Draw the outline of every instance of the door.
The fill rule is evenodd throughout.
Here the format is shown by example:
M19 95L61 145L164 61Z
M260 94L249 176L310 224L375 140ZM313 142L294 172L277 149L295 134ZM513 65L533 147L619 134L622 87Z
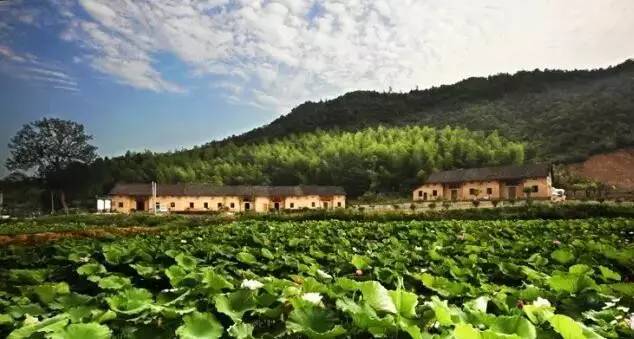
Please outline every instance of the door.
M513 186L509 186L511 187L508 187L508 199L512 200L515 199L516 199L516 193L517 187Z
M251 205L250 202L246 202L244 205L244 207L245 211L249 211L251 209Z
M426 191L423 195L423 199L425 202L428 198L427 193Z
M274 204L274 208L275 210L279 210L280 208L280 204L279 202L275 202Z
M324 202L324 208L327 209L328 209L329 205L328 202Z
M452 189L451 192L451 200L454 201L458 200L458 190L456 189Z
M136 202L136 210L139 211L144 211L144 200L142 199L137 199Z

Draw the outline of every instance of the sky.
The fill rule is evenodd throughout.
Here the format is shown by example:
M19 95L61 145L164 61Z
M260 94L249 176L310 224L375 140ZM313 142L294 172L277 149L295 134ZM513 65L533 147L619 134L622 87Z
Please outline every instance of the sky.
M0 164L8 157L8 141L24 123L45 117L69 119L84 124L101 156L115 156L131 151L166 151L186 148L238 134L267 123L301 103L332 98L353 90L404 91L455 82L468 77L538 69L592 69L618 64L634 56L634 1L630 0L349 0L345 1L315 0L9 0L0 2ZM0 165L0 177L9 172Z

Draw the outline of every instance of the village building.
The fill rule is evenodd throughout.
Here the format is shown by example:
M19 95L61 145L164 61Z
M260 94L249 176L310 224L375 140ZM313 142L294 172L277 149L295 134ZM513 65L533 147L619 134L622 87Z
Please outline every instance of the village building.
M553 191L552 180L552 169L550 165L544 164L532 164L528 165L519 165L451 170L432 173L423 185L413 190L413 201L444 200L456 201L475 200L510 200L521 199L525 197L524 190L527 186L531 190L530 194L531 198L540 199L550 199Z
M274 210L331 209L346 207L346 193L342 187L334 186L218 186L207 184L190 183L170 184L157 184L154 189L152 184L135 184L117 184L109 193L110 204L112 212L128 213L137 211L182 212L226 211L235 212L266 212Z

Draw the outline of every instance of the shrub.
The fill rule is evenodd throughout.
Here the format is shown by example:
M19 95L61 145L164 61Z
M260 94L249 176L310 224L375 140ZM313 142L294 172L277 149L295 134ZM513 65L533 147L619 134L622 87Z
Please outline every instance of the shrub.
M472 203L475 208L477 208L480 204L480 200L476 199L472 200Z
M435 202L430 202L432 203L429 203L428 207L433 210L433 208L434 210L437 206Z
M493 206L493 207L497 207L500 201L498 199L495 199L491 200L491 202Z
M411 205L410 203L410 208L412 211L416 210L417 207L416 204L412 203Z
M514 205L516 202L516 200L514 199L509 199L508 202L510 205Z
M451 201L446 200L442 202L442 204L443 208L448 209L449 209L449 208L451 205L452 204Z

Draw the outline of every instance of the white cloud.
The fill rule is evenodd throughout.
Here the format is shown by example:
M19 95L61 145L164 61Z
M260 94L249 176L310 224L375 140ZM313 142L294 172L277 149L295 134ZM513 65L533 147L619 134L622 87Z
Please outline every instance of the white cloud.
M630 0L580 1L466 0L429 1L425 0L209 0L203 1L129 0L55 0L63 17L70 18L61 37L66 40L78 42L89 55L78 56L97 70L110 75L120 82L138 88L160 92L184 92L186 86L166 79L155 59L162 53L172 54L188 65L191 77L206 77L218 83L213 90L224 90L230 102L245 102L283 113L300 102L338 95L348 90L363 89L385 90L389 87L401 91L454 82L466 77L537 68L591 68L617 63L634 55L634 45L629 42L634 33L634 3Z
M33 85L64 90L66 91L79 92L78 82L73 77L54 64L45 62L30 53L21 53L14 51L11 47L4 45L0 45L0 71L6 75L24 80Z

